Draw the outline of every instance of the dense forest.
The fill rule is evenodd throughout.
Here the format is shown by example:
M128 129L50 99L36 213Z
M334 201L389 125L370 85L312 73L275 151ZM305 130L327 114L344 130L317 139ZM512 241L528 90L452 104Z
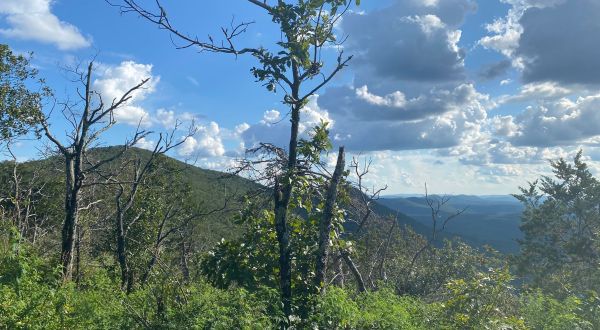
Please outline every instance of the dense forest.
M198 39L178 30L159 2L146 7L133 0L122 0L112 5L124 15L139 15L141 24L154 24L184 46L226 55L252 57L258 64L250 69L260 92L277 93L290 113L291 130L285 148L265 142L248 149L244 158L226 172L210 171L173 157L173 152L196 133L196 126L178 123L172 131L158 132L152 147L140 148L138 143L152 133L140 127L119 145L104 147L103 138L117 122L114 115L148 79L126 87L122 97L109 100L93 89L94 61L68 71L79 100L60 100L30 63L31 55L18 54L5 44L0 44L0 136L6 160L0 163L0 329L534 329L600 329L600 180L592 175L581 150L574 159L557 158L548 164L553 173L514 191L514 198L521 203L518 243L502 241L503 252L447 231L447 225L467 215L473 225L486 209L467 214L468 204L450 208L452 197L427 194L410 205L431 214L417 220L401 211L404 201L381 197L386 188L367 185L371 161L357 157L346 157L344 146L334 148L327 121L315 126L309 135L300 135L298 130L306 103L351 63L352 56L341 53L333 63L322 63L321 51L337 43L334 26L357 0L258 1L249 0L281 28L281 39L275 49L236 46L248 23L223 29L223 41ZM13 152L23 138L38 139L48 146L41 158L20 163ZM68 130L55 128L57 117Z

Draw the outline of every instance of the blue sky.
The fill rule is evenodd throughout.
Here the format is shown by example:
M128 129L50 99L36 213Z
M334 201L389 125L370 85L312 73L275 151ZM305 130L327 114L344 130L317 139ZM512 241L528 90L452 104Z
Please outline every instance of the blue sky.
M370 183L389 186L388 193L422 193L426 181L431 191L443 193L500 194L517 192L517 187L547 171L550 158L570 157L581 147L594 172L600 169L600 41L600 2L593 0L364 0L338 25L337 34L349 36L343 50L355 56L349 67L312 101L303 115L304 131L323 119L330 121L335 144L345 145L352 154L373 159ZM3 0L0 4L0 40L19 52L34 51L33 63L61 98L74 97L75 88L62 68L96 58L95 89L111 98L146 77L152 78L148 88L137 94L130 104L117 113L118 125L102 140L106 145L122 143L141 120L145 128L158 132L170 129L176 119L189 123L193 118L200 132L172 155L184 159L197 159L200 167L225 170L248 148L259 141L285 145L289 125L280 95L269 93L253 80L249 70L255 63L252 58L175 49L167 33L131 14L122 14L102 0ZM219 34L220 27L235 21L256 21L238 41L240 45L271 47L281 38L276 26L255 6L244 0L164 2L166 10L179 29L200 37ZM20 159L38 158L41 141L21 141L18 152ZM57 116L52 121L53 130L61 134L66 128ZM333 47L326 56L331 61L338 55ZM143 147L152 144L152 136L139 145ZM151 7L155 1L139 1Z

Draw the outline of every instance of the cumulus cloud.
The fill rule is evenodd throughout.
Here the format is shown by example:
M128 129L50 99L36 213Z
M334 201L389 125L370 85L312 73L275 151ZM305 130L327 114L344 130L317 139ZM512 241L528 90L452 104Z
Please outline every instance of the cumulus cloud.
M600 69L600 46L596 37L600 32L600 26L597 22L600 15L600 2L593 0L502 0L512 6L507 15L487 25L487 29L490 35L484 37L478 42L485 47L497 50L511 59L514 65L522 71L522 78L526 83L551 81L561 84L591 84L596 85L600 83L600 76L596 74Z
M476 2L471 0L438 0L434 1L396 0L388 7L368 13L347 15L341 25L342 32L351 36L343 47L356 55L353 65L355 75L353 86L330 87L318 99L318 109L336 122L331 131L335 142L356 151L398 150L442 148L458 145L468 136L478 134L486 117L486 108L493 105L488 96L478 93L473 84L466 81L464 63L465 51L458 46L462 32L459 28L467 14L476 10Z
M600 95L595 95L577 98L576 100L571 100L566 98L536 106L530 106L522 113L514 118L514 122L519 128L519 132L510 138L510 141L516 145L548 146L563 145L571 145L575 144L580 140L587 139L595 136L600 135L600 110Z
M354 62L373 75L395 80L440 81L461 79L464 75L464 51L457 46L462 33L457 28L466 14L477 8L473 0L450 0L429 2L398 0L389 7L366 14L353 14L346 16L341 25L344 33L351 35L344 47L357 56Z
M512 6L505 17L499 18L485 26L490 35L484 36L478 43L484 47L496 50L509 57L513 58L516 48L518 48L520 39L523 29L519 21L525 12L531 8L543 8L564 2L566 0L499 0ZM516 65L519 65L519 60L514 58Z
M187 138L179 148L177 153L181 156L187 157L191 156L206 157L217 157L225 155L225 148L223 144L220 126L215 122L211 122L207 125L200 125L196 127L197 130L195 135Z
M152 120L147 110L139 104L155 91L156 86L160 79L158 76L152 76L152 64L141 64L131 61L125 61L116 66L108 65L99 65L96 71L97 78L93 83L93 88L101 94L104 102L108 104L119 99L131 88L135 86L145 79L150 77L150 80L141 88L131 94L131 99L123 106L115 110L115 118L117 122L133 125L151 126ZM160 115L164 118L164 112Z
M522 32L516 54L523 59L524 65L523 77L526 82L547 81L553 81L569 84L575 83L588 84L600 84L600 44L597 37L600 33L600 25L598 21L600 14L600 3L596 0L570 0L541 8L530 8L525 11L519 22L522 27Z
M400 93L384 96L371 95L367 88L359 88L355 90L343 87L344 97L330 91L324 96L313 98L301 115L300 133L306 135L310 128L324 121L330 122L331 134L335 143L344 145L352 151L400 150L454 147L467 137L480 134L481 128L487 117L486 108L489 102L489 96L478 93L472 85L462 85L451 91L437 91L431 96L425 96L417 100L402 101ZM258 142L270 142L285 147L289 138L289 122L281 119L278 112L268 111L260 122L247 128L242 134L246 145L250 146ZM438 108L437 115L426 115L428 106ZM395 108L404 104L405 108ZM326 102L320 99L327 97ZM402 112L413 112L407 115ZM271 123L276 118L276 124Z
M411 121L423 119L443 114L450 111L458 110L473 101L483 100L487 98L478 93L472 84L462 84L450 90L433 88L426 93L407 99L403 92L398 91L382 96L371 93L366 85L355 89L347 87L335 87L328 89L327 93L319 98L319 106L325 109L335 117L339 116L345 120L378 121Z
M0 28L0 35L8 38L12 38L37 41L56 45L59 49L64 50L78 49L90 46L91 42L89 38L83 36L77 27L69 23L62 21L51 12L52 0L2 0L0 3L0 19L4 17L7 27L5 28Z

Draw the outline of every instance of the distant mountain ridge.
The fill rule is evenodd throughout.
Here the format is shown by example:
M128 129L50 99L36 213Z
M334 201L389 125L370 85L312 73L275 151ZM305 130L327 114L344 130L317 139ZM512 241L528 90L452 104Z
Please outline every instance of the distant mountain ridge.
M504 253L516 253L519 249L517 241L522 235L519 229L523 207L515 198L509 195L486 195L482 196L472 195L449 195L450 201L443 207L440 215L444 218L466 208L465 212L458 217L451 220L446 229L448 233L463 237L468 242L474 245L488 245ZM424 196L397 196L384 196L378 202L394 210L399 211L416 220L423 225L431 227L431 211ZM431 195L428 197L435 199L441 196Z

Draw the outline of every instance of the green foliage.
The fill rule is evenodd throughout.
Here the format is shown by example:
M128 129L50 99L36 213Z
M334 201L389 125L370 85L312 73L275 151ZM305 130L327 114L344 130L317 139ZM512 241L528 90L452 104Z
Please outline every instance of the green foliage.
M523 322L512 308L516 306L515 301L516 297L510 284L512 277L507 267L495 269L490 269L486 272L480 272L473 278L469 280L459 279L449 281L446 286L447 290L447 297L441 304L440 324L447 328L470 329L498 329L502 328L519 329L525 329Z
M340 288L331 287L323 295L318 298L318 304L315 312L311 317L312 326L321 329L428 329L431 324L428 316L431 312L426 304L414 298L397 296L394 292L386 289L374 292L361 293L353 297L347 291Z
M600 269L598 266L600 262L600 217L598 217L598 202L600 198L600 182L592 176L587 166L582 160L581 150L574 159L572 164L562 159L551 163L555 178L545 176L533 183L527 188L521 188L521 195L515 195L526 207L523 214L521 227L524 237L520 242L522 252L516 259L519 273L531 277L532 285L559 294L567 294L572 291L581 292L592 289L599 290Z
M77 288L73 282L63 286L59 280L60 273L58 268L50 268L42 259L31 253L23 246L19 246L19 251L3 251L0 259L0 329L127 329L136 328L171 329L191 328L196 329L269 329L276 318L276 314L266 310L276 293L265 289L250 293L242 289L220 290L201 282L193 284L183 284L171 275L163 278L128 296L121 291L118 284L105 271L101 269L90 275Z
M332 145L329 136L329 123L321 121L321 123L313 128L310 140L302 139L298 142L298 152L306 161L310 163L317 164L320 162L320 158L323 152L331 149Z
M50 95L49 89L43 85L43 81L37 79L37 71L29 66L29 58L22 55L15 55L6 44L0 44L0 140L7 140L15 136L26 134L30 128L37 125L42 118L41 107L42 97ZM32 91L30 88L32 82L36 82L41 86L39 91Z
M259 61L260 65L250 70L258 82L262 82L269 92L275 92L277 87L283 82L289 85L292 79L285 78L288 71L295 71L293 81L302 81L313 78L319 74L324 64L320 60L317 52L325 43L335 43L336 37L332 26L340 18L339 14L350 5L350 0L303 0L293 4L283 1L279 1L268 10L273 22L279 25L282 33L285 37L285 41L276 42L280 49L276 52L261 47L253 51L252 55ZM300 100L285 99L291 104ZM300 68L304 70L302 74L297 73ZM358 5L360 1L356 0L354 4Z
M586 306L586 302L579 298L572 296L560 301L539 291L522 296L521 307L521 312L526 324L528 328L533 329L555 330L570 329L597 329L598 323L593 324L584 314L585 310L592 306ZM598 322L597 313L594 317Z
M240 239L230 241L224 240L216 245L214 249L210 251L201 264L202 272L212 284L220 288L240 287L253 291L263 287L274 289L279 288L278 248L274 223L274 216L272 211L258 210L251 204L241 215L239 221L248 227ZM306 219L292 215L289 219L291 247L294 269L292 285L297 308L301 314L306 314L311 294L315 293L314 282L314 257L317 247L317 238L318 222L314 216L310 216Z
M276 294L266 291L261 291L262 295L241 289L221 290L200 282L190 285L184 285L170 277L161 280L128 296L124 301L130 312L129 317L136 319L148 328L159 329L180 329L184 328L201 329L265 329L272 328L272 321L275 317L271 318L267 312L268 300Z

